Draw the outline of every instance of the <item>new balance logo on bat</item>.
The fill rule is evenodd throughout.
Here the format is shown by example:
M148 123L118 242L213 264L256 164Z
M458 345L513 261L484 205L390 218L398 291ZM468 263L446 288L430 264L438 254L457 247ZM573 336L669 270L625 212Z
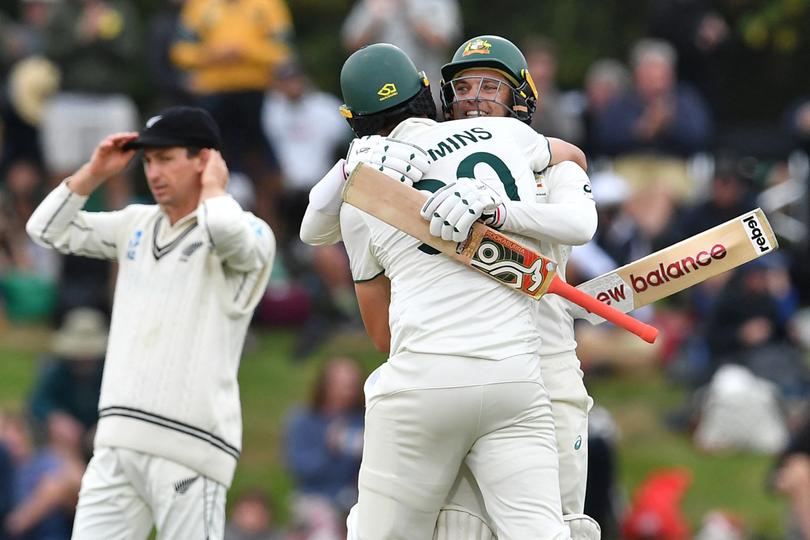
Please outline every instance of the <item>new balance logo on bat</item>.
M694 256L688 256L676 261L669 263L665 267L663 263L659 263L658 268L644 275L635 276L634 274L630 274L631 284L635 292L643 292L649 287L654 287L662 285L672 280L676 280L688 274L692 271L696 271L711 264L713 260L718 260L724 258L728 252L723 244L716 244L709 250L701 250Z
M626 299L625 287L624 284L612 288L605 291L599 292L596 296L597 299L606 304L610 305L614 302L618 302L622 301Z
M759 254L763 254L773 249L767 238L763 233L763 228L757 219L756 214L752 214L741 219L742 221L747 227L749 239L754 249L758 251Z

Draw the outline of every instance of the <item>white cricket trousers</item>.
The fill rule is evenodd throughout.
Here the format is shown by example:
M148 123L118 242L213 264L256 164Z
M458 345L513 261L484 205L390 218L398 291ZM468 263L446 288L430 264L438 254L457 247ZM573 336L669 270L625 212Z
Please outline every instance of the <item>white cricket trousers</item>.
M484 501L500 539L564 540L570 537L561 517L557 457L553 420L547 392L538 378L534 381L505 382L467 386L405 390L382 396L372 402L366 412L364 453L359 477L358 524L360 540L432 540L437 517L463 462L478 480Z
M593 403L584 385L579 361L574 351L557 354L539 356L543 381L548 391L554 418L559 465L559 480L562 509L564 515L584 514L584 506L587 477L587 463L588 441L587 437L588 415ZM463 508L477 515L482 516L487 523L493 523L488 513L488 509L484 508L478 486L469 471L463 466L451 490L447 503L448 507Z
M593 404L585 386L579 360L574 351L553 355L540 355L542 376L549 393L555 424L560 474L560 488L563 514L583 514L584 510L587 476L588 438L588 414Z
M72 536L73 540L145 540L155 524L159 540L218 540L224 537L226 487L180 464L160 457L126 449L101 447L96 449L82 480Z

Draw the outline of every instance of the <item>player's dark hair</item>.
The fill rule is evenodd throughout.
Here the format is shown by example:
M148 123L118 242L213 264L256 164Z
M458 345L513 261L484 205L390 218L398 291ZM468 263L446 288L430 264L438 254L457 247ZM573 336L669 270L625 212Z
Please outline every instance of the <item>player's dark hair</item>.
M421 117L435 120L437 113L436 107L429 86L425 86L412 98L393 108L375 114L353 117L348 120L352 129L358 137L380 134L386 134L404 120L413 117Z
M197 157L195 156L199 155L202 149L200 147L191 146L187 147L186 148L187 157L190 158Z

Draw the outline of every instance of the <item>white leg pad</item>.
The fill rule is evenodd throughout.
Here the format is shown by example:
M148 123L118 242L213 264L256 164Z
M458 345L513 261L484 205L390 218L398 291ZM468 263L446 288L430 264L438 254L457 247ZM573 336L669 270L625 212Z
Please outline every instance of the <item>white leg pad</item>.
M434 533L433 540L497 540L493 531L486 523L482 517L461 506L453 505L447 505L441 509L437 521L436 528Z
M584 514L571 514L563 516L563 520L569 526L570 534L572 540L600 540L601 536L601 529L597 522L592 518Z

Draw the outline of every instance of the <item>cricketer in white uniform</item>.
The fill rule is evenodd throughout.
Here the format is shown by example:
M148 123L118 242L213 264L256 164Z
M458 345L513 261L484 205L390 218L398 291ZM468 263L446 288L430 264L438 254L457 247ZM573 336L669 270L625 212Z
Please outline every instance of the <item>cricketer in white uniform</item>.
M241 413L237 373L245 335L254 309L266 286L275 252L275 240L270 228L223 193L228 171L219 154L210 149L207 165L198 156L176 157L188 147L217 148L219 137L215 122L201 109L175 107L150 120L140 134L117 134L101 143L89 165L99 152L126 165L135 150L127 150L127 144L142 148L159 172L146 172L150 187L159 202L191 185L189 192L178 198L188 203L189 212L175 221L164 205L131 205L117 212L81 212L87 197L72 191L87 178L86 166L51 192L32 214L26 229L36 242L64 253L118 261L118 271L100 400L94 455L83 478L73 538L115 540L146 538L154 523L160 538L222 538L226 489L230 485L241 449ZM219 196L200 197L200 169L203 177L215 175ZM191 184L177 182L180 159L183 167L198 167L197 173L183 170Z
M559 479L563 515L572 527L572 538L577 539L576 520L583 519L585 492L587 477L587 418L592 402L582 381L582 373L576 353L573 319L568 301L550 293L534 304L542 341L538 350L542 377L550 396L554 418L560 474ZM537 220L526 219L527 214L517 218L514 204L510 203L508 212L513 216L501 229L502 233L517 227L524 234L540 241L540 253L558 262L558 275L563 279L572 244L580 244L586 236L590 238L589 230L595 222L591 214L595 211L591 196L588 175L574 162L564 162L549 167L537 176L537 207L533 214ZM474 524L466 523L465 514L474 513L486 523L491 523L481 499L474 478L463 468L448 498L448 503L438 524L437 538L444 540L465 538L466 530L454 531L450 528L463 524L474 530Z
M557 430L557 441L560 463L560 482L563 512L574 538L599 538L598 526L583 514L587 467L587 415L592 402L582 382L582 376L576 356L572 317L565 301L553 295L549 295L536 305L538 321L543 340L539 350L544 378L551 397ZM595 231L596 217L588 177L582 168L571 162L564 162L537 174L537 203L543 203L542 207L507 201L507 216L500 230L518 232L539 240L543 254L559 261L563 278L570 245L587 242ZM464 466L438 522L437 539L461 539L486 534L484 520L488 521L477 486ZM365 160L394 176L417 183L428 170L429 156L414 155L413 148L400 148L398 141L387 139L375 144L372 137L365 140L371 151L365 152ZM340 233L334 209L319 203L325 198L317 190L330 182L328 174L323 181L325 185L316 187L301 229L301 238L310 243L326 243L340 241ZM497 36L470 39L455 55L464 62L464 52L483 42L494 43L518 64L523 61L517 47ZM447 117L464 117L459 111L446 110ZM356 514L354 509L349 519L350 539ZM482 56L489 69L495 67L492 59ZM353 156L350 150L348 169L352 168ZM384 153L378 150L384 145L387 151L387 161Z
M559 262L558 274L563 280L571 246L587 243L596 231L597 220L589 180L583 169L572 163L563 163L543 171L538 168L536 205L478 196L478 206L474 207L469 202L482 192L475 183L460 182L435 195L423 208L422 217L429 220L432 234L457 241L466 237L472 219L478 215L503 231L517 232L540 241L541 253ZM583 514L587 471L587 415L592 403L583 384L576 348L570 303L554 295L548 295L536 305L537 320L543 339L540 350L542 373L551 397L557 431L562 511L574 537L599 538L598 524ZM486 35L468 39L457 49L451 61L442 67L441 95L445 119L485 116L512 116L529 123L538 96L522 53L515 45L500 36ZM493 208L497 208L496 219L488 218ZM456 497L461 498L464 486L460 485Z
M497 532L504 538L569 538L560 513L557 458L553 421L536 354L540 343L532 300L425 248L417 240L345 204L341 210L340 225L363 309L362 282L378 279L382 273L390 282L389 326L391 335L389 359L370 376L365 387L367 404L364 452L359 481L359 538L364 539L402 538L408 539L431 538L441 506L463 462L474 474ZM544 170L550 159L547 140L525 125L509 118L482 118L439 124L431 120L413 118L400 123L391 136L416 144L436 156L428 174L415 187L438 189L444 184L439 178L478 177L504 198L534 201L536 189L532 169Z

